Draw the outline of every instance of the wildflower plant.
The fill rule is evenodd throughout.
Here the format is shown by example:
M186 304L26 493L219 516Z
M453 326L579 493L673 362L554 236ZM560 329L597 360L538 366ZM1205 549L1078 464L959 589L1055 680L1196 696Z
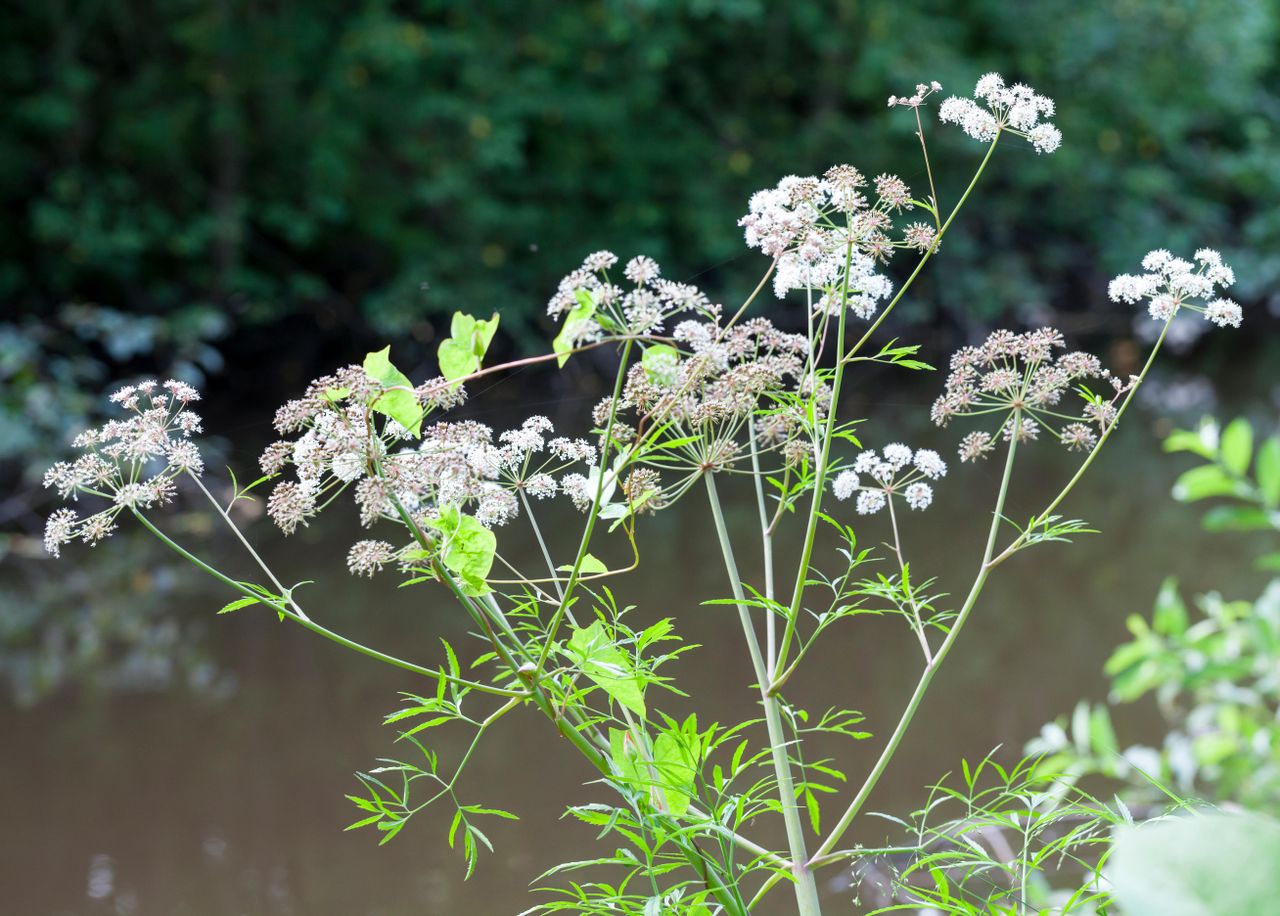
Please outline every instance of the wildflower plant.
M1006 134L1051 154L1060 141L1049 99L989 73L970 100L947 100L938 114L986 146L969 182L945 206L934 181L924 125L934 82L890 104L915 116L929 193L916 196L897 175L868 178L853 165L836 165L816 177L789 176L753 196L739 225L768 265L746 301L726 308L693 286L667 279L653 259L595 252L559 284L547 306L557 330L547 353L500 365L483 365L501 318L455 314L433 378L410 380L383 350L316 380L275 415L278 439L261 454L259 479L233 489L231 504L265 490L268 516L288 536L340 500L354 503L360 530L352 533L347 565L354 576L389 576L465 613L480 650L470 659L445 642L434 662L413 661L363 645L320 624L268 565L202 480L191 391L178 383L125 388L113 398L130 415L80 437L85 457L51 469L47 482L65 497L103 503L92 515L55 511L46 538L53 553L74 539L97 544L126 513L230 591L226 612L257 607L421 679L386 720L412 754L358 774L357 823L388 842L422 812L433 811L471 871L505 813L473 798L465 769L503 717L532 709L583 755L585 770L611 788L610 800L575 805L569 814L597 830L611 852L588 862L565 863L542 876L539 912L747 914L783 884L803 916L822 912L815 872L863 856L849 835L996 569L1017 552L1088 529L1056 514L1112 434L1157 355L1163 334L1138 375L1121 380L1107 374L1096 357L1068 350L1057 330L1001 331L956 355L933 417L979 424L958 441L962 461L1000 454L1003 468L972 580L957 603L935 593L929 558L913 556L903 522L946 496L948 465L940 453L893 442L868 450L854 419L841 416L841 396L852 373L868 362L927 371L917 346L876 339L974 193ZM640 561L635 532L648 516L686 499L704 501L723 559L730 595L706 604L737 617L750 673L743 720L726 724L665 714L661 705L688 647L679 640L680 613L640 627L621 594ZM922 651L919 679L898 722L882 729L880 758L846 797L839 762L805 753L816 734L868 741L863 717L845 704L818 713L792 705L785 689L818 641L863 614L889 610L904 617ZM455 415L475 381L543 362L561 365L585 349L607 349L618 361L610 391L572 431L534 415L503 432ZM207 501L262 572L259 581L233 579L165 530L157 510L185 480ZM1006 508L1018 455L1033 440L1052 436L1082 455L1076 471L1025 526L1010 523ZM1221 258L1200 252L1195 263L1149 258L1152 279L1122 280L1112 293L1127 301L1170 295L1177 304L1159 310L1166 331L1178 307L1192 307L1232 279ZM744 582L737 559L747 532L729 532L721 489L755 506L763 578ZM753 310L769 286L803 330L787 333ZM581 516L576 530L546 528L538 516L549 499L567 501ZM440 727L471 734L462 758L448 761L431 744ZM519 566L522 544L534 547L542 569ZM799 560L784 570L774 547L784 540ZM832 680L831 693L845 698L852 685ZM773 822L786 844L772 849ZM1233 316L1209 302L1206 315Z

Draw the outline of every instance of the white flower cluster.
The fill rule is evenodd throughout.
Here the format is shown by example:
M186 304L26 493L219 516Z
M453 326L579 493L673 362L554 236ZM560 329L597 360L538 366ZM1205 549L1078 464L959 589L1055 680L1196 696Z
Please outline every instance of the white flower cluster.
M596 315L575 320L571 326L569 344L575 346L602 339L606 327L625 330L625 334L644 335L661 333L666 321L676 314L687 312L704 312L711 307L708 298L697 287L662 278L659 265L652 258L642 255L634 257L623 267L623 277L635 286L627 291L609 281L608 270L619 262L617 256L610 251L597 251L587 256L582 265L561 280L547 307L548 314L554 318L568 314L579 305L579 292L589 292L596 304Z
M183 472L198 476L204 471L203 459L191 436L202 431L201 418L187 407L201 398L191 385L172 379L161 384L150 380L118 390L109 399L130 414L79 434L72 444L85 453L72 462L56 462L45 474L43 484L65 499L76 499L82 493L107 499L107 508L83 518L73 509L63 508L53 511L46 525L44 546L51 555L59 556L61 546L77 538L92 546L116 531L115 517L126 509L144 509L169 502L176 490L174 479Z
M738 221L744 230L746 244L777 260L773 282L775 293L780 299L793 289L819 291L819 308L837 308L847 283L848 307L863 319L875 313L878 303L892 294L892 281L875 270L878 261L887 259L895 247L908 247L908 242L892 242L886 231L892 227L891 213L912 208L908 186L895 176L882 175L874 180L875 204L862 191L869 183L853 166L841 165L830 168L822 177L785 176L776 187L758 191L749 200L749 212ZM932 244L932 236L911 247Z
M931 504L933 497L932 487L923 480L938 480L948 472L946 464L937 452L929 449L913 450L902 443L890 443L879 454L874 450L864 450L857 455L852 468L841 471L833 480L833 491L838 500L847 500L856 492L856 512L864 515L873 514L885 507L893 496L901 495L912 510L923 510ZM863 484L863 476L870 479Z
M969 136L982 142L991 142L1003 130L1026 138L1039 153L1053 153L1061 144L1061 132L1051 123L1040 118L1052 118L1055 110L1054 102L1023 84L1007 86L1000 74L992 72L984 75L976 84L974 97L985 103L985 107L970 99L952 95L939 106L939 119L945 123L956 123Z
M1235 282L1234 272L1222 259L1220 253L1212 249L1203 248L1195 252L1194 261L1176 257L1163 248L1149 252L1142 261L1143 274L1118 276L1110 282L1108 292L1112 301L1133 304L1146 300L1148 311L1152 318L1161 321L1169 321L1182 307L1198 312L1208 321L1220 327L1240 327L1242 319L1241 307L1229 298L1214 298L1219 288L1225 289Z
M927 84L923 83L917 84L914 94L909 97L890 96L888 100L888 107L894 107L898 106L914 108L919 108L930 95L942 90L942 85L935 80Z

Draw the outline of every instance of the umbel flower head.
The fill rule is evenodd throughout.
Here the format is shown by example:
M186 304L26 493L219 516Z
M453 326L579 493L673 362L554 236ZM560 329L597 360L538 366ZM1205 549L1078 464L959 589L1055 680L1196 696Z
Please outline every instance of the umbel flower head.
M1150 317L1160 321L1169 321L1183 307L1199 313L1208 321L1220 327L1240 327L1243 312L1235 301L1216 296L1218 290L1230 287L1235 281L1234 271L1223 262L1220 252L1203 247L1195 253L1193 262L1176 257L1163 248L1149 252L1142 261L1143 274L1135 275L1119 275L1110 282L1108 292L1112 301L1130 304L1146 301Z
M939 117L942 122L956 124L971 137L985 143L992 142L1000 132L1008 132L1027 139L1039 153L1053 153L1061 144L1061 132L1046 119L1054 115L1055 107L1052 99L1038 94L1024 84L1006 85L1000 74L991 72L980 78L974 90L974 98L982 101L984 105L965 97L951 96L939 106Z
M937 452L929 449L914 450L900 443L890 443L879 454L874 450L864 450L857 455L852 468L844 470L837 474L833 482L833 491L837 499L846 500L856 494L856 511L860 514L873 514L886 507L892 498L902 497L912 510L927 509L933 498L932 486L924 480L937 480L946 475L947 466Z
M775 187L757 191L750 199L748 213L739 220L748 246L776 259L773 287L779 299L795 289L815 291L819 294L818 307L831 310L840 307L847 286L848 306L858 317L867 318L875 313L878 303L892 294L892 283L875 269L878 262L887 261L895 248L910 247L927 251L935 239L925 224L919 224L909 236L896 241L891 237L893 214L913 208L910 189L898 176L883 174L870 183L853 165L836 165L821 177L785 176Z
M995 331L981 346L964 348L953 355L944 393L935 401L930 415L937 425L944 426L955 416L992 416L1000 419L994 432L976 431L964 436L959 450L962 461L976 460L994 448L998 435L1010 440L1016 428L1019 441L1035 440L1045 428L1070 449L1091 449L1098 439L1094 427L1103 432L1116 417L1115 400L1132 386L1134 379L1121 381L1102 368L1098 357L1081 351L1055 354L1065 346L1061 333L1049 327L1021 334L1005 330ZM1082 382L1091 377L1105 378L1113 388L1110 399L1092 393ZM1061 403L1064 394L1074 386L1082 400L1081 410L1069 412Z
M83 518L69 507L56 510L47 521L44 542L47 552L59 557L61 547L77 538L92 546L116 531L116 517L125 509L145 509L170 502L176 489L174 479L183 472L198 476L205 470L200 453L191 436L202 431L201 418L187 407L201 397L194 387L172 379L161 384L150 380L116 390L109 400L126 410L127 416L79 434L72 445L85 453L71 462L58 462L48 469L43 479L44 487L55 489L62 498L75 500L83 493L106 501L106 507Z

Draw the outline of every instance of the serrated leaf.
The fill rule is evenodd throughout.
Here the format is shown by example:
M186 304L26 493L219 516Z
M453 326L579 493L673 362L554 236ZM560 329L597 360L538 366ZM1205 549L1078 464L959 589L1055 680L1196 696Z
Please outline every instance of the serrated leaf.
M643 717L647 714L644 699L644 684L636 674L631 658L613 643L606 632L602 621L597 620L589 627L575 629L568 645L568 650L574 657L584 674L621 705Z
M477 596L491 592L485 581L491 569L496 553L496 535L473 517L465 514L455 507L449 506L441 510L437 524L444 539L442 559L444 566L459 577L461 590L468 595Z
M251 597L243 597L230 602L222 607L217 613L222 614L229 613L252 605L266 603L259 599Z

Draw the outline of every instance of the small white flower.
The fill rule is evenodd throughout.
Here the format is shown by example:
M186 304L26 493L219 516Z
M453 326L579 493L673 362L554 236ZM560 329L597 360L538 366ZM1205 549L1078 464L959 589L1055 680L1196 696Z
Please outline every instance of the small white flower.
M936 451L929 449L918 449L915 454L914 462L917 469L928 478L937 479L945 475L947 471L946 463Z
M884 461L895 471L901 470L912 460L912 449L901 443L890 443L883 448Z
M844 470L837 475L833 483L833 492L837 499L846 500L859 488L860 482L858 474L850 470Z
M933 490L928 484L921 482L910 484L904 491L905 499L912 510L923 510L931 504L933 497Z
M1218 299L1209 303L1205 311L1205 317L1217 326L1222 327L1230 326L1236 328L1240 327L1242 320L1242 311L1240 306L1231 299Z
M856 503L856 511L860 514L865 515L874 514L885 506L887 499L886 495L882 490L866 489L859 491Z
M854 462L854 470L859 473L867 474L871 474L876 467L880 464L879 456L875 450L864 450L857 455Z

